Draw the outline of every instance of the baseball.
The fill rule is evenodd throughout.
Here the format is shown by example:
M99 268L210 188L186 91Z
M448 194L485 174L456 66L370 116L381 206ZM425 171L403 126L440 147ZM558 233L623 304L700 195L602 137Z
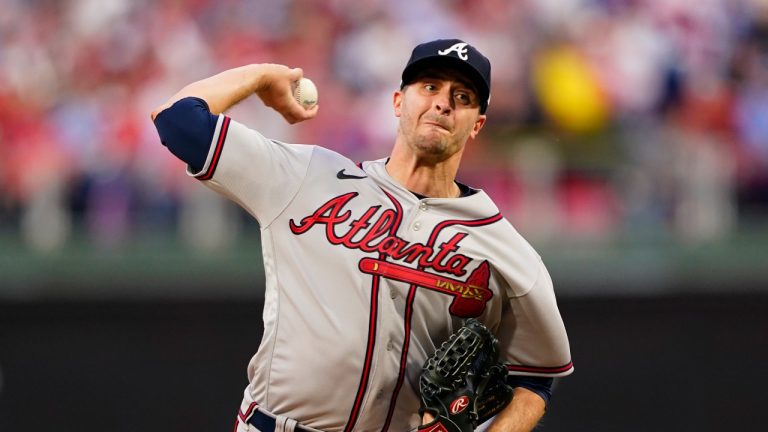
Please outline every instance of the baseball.
M301 78L297 83L294 92L294 96L297 102L299 102L305 109L309 109L316 105L318 100L318 93L315 85L309 78Z

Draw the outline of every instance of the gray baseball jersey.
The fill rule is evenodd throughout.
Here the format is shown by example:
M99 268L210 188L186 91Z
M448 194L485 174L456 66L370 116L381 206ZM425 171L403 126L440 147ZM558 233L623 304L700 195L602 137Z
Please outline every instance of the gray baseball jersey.
M418 378L424 361L467 317L477 317L498 336L503 360L509 362L509 374L558 377L572 372L568 339L556 303L550 277L539 256L503 216L483 191L462 198L419 198L388 176L384 159L359 164L320 146L277 143L221 114L204 169L192 175L239 204L258 220L261 230L266 284L263 340L247 369L250 383L245 390L240 414L243 421L255 408L297 420L304 426L325 431L407 431L419 426Z

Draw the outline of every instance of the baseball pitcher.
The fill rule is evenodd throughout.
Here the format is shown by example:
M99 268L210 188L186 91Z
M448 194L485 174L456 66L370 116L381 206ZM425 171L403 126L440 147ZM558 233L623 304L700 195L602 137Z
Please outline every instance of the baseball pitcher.
M284 143L267 137L224 114L229 108L254 94L292 124L316 117L319 107L306 108L293 97L293 86L304 76L301 69L272 64L255 64L232 69L186 86L151 114L163 144L188 165L188 174L246 209L260 224L266 280L263 340L248 366L248 382L237 418L235 431L468 431L495 415L489 431L527 431L533 429L546 410L553 378L570 374L573 369L568 341L549 275L539 255L512 226L485 192L456 181L463 150L483 129L490 98L490 61L474 47L458 39L432 41L415 46L392 99L393 114L399 119L395 142L388 157L357 163L320 146Z

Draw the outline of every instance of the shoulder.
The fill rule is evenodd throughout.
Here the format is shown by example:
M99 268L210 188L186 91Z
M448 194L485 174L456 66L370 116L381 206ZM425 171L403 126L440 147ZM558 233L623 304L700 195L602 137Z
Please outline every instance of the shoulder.
M493 230L486 234L505 251L505 254L515 260L531 264L541 261L541 257L531 244L514 226L508 219L499 213L499 221L493 225Z
M314 153L314 157L319 161L327 162L332 163L339 163L355 165L355 163L347 157L335 151L319 145L307 144L312 148Z
M548 274L546 268L540 255L532 245L514 226L509 220L496 210L496 216L488 219L494 222L477 228L474 232L488 256L489 260L504 280L511 290L510 296L515 297L525 294L542 280L542 275ZM483 205L490 207L492 202L483 191L473 196L477 202L482 204L483 200L487 200ZM545 280L549 276L544 276Z
M331 172L335 175L340 170L346 169L349 170L359 170L359 165L347 157L335 151L319 145L309 144L292 144L292 146L303 148L307 151L311 152L311 159L312 169L316 172L323 172L321 173ZM280 145L285 145L277 141L275 141Z

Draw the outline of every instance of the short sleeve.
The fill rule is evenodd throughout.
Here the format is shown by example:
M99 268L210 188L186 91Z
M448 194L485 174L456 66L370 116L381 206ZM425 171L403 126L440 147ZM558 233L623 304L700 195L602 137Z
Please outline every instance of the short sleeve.
M205 163L202 169L196 172L188 168L188 174L202 181L210 188L228 197L239 204L256 218L262 226L268 225L286 208L298 191L305 177L313 154L314 146L284 143L270 139L224 115L220 114Z
M535 277L532 286L522 294L516 295L508 289L508 302L503 311L498 333L503 355L508 363L509 374L554 377L569 375L573 370L568 337L557 304L551 279L541 259L537 257L532 264L536 267Z

